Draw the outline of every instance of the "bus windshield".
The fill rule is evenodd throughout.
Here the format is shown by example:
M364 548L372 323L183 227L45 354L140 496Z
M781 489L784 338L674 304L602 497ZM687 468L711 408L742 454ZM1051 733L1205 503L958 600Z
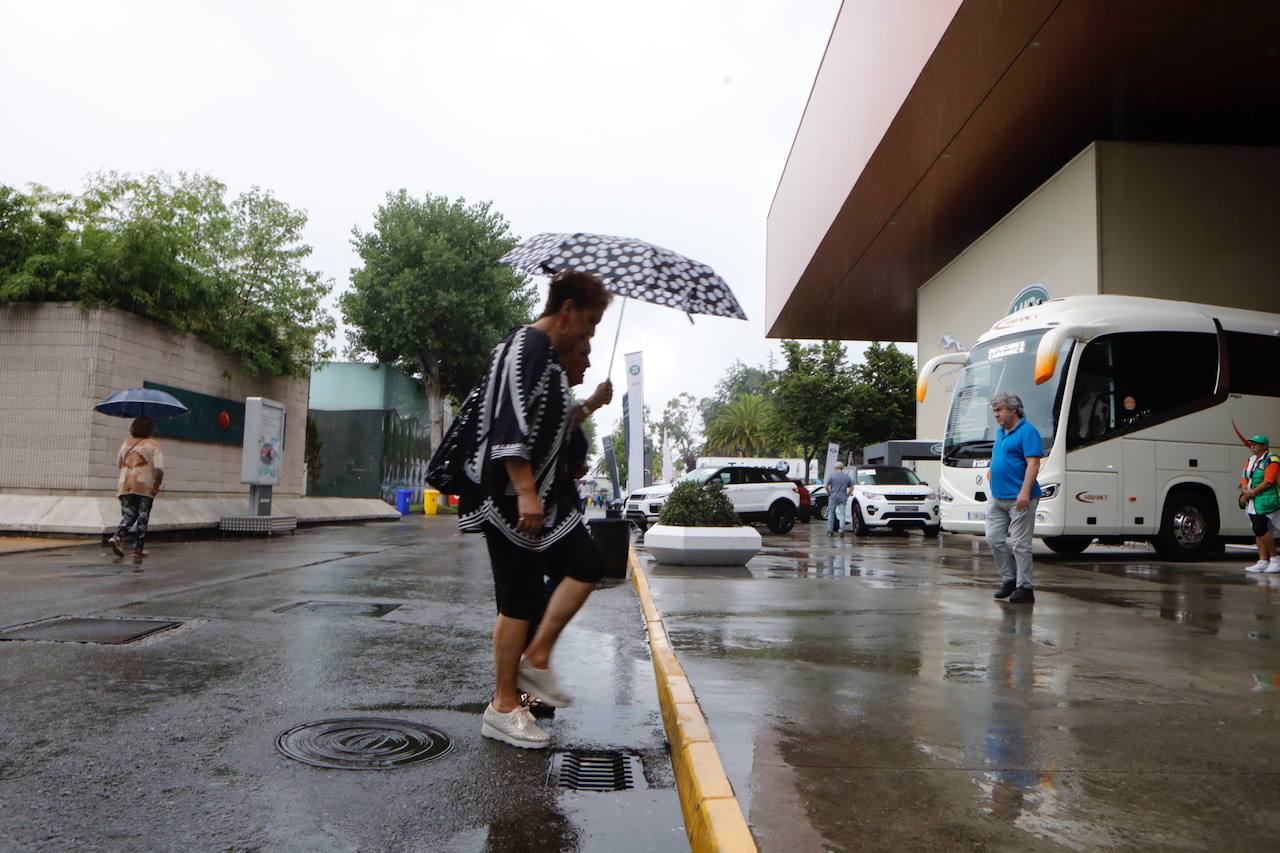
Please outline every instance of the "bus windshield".
M990 459L997 427L990 410L990 398L1000 390L1015 393L1022 399L1026 418L1040 433L1047 453L1052 444L1057 420L1056 406L1059 386L1070 353L1071 341L1066 342L1059 354L1056 373L1050 380L1040 385L1034 384L1034 367L1037 349L1044 332L1039 331L1000 338L974 348L958 382L948 418L943 449L944 464L957 465L961 460Z

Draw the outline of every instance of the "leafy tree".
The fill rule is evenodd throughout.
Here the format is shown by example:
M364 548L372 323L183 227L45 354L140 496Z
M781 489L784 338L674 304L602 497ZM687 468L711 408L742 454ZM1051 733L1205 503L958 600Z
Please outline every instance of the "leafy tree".
M706 428L707 455L747 456L751 457L764 455L776 448L777 431L774 406L768 399L759 395L746 394L739 397L724 407L717 418Z
M864 354L864 361L853 368L853 383L850 393L836 415L837 435L843 445L860 452L863 447L887 440L913 437L915 433L915 404L914 393L916 374L914 357L898 350L894 344L883 345L874 341Z
M419 378L431 404L433 440L442 435L439 400L444 393L460 400L483 378L489 352L508 330L531 319L535 293L527 278L497 260L517 243L505 219L486 202L468 205L462 197L454 201L430 193L416 200L403 189L389 195L376 212L372 231L353 230L353 243L363 265L352 270L352 288L339 299L345 320L352 326L352 355L370 354Z
M655 445L659 448L666 446L673 450L683 463L685 471L692 470L696 464L697 451L699 443L696 422L699 412L698 404L693 395L683 392L667 402L661 419L657 424Z
M306 376L312 362L327 355L322 348L335 323L320 307L332 284L302 265L312 250L300 241L307 217L257 187L227 202L225 185L205 175L160 173L138 177L107 172L91 177L84 193L77 198L36 187L26 196L0 187L0 301L74 301L84 305L108 305L130 311L180 331L190 332L239 357L247 374Z
M754 395L773 400L773 372L770 368L754 367L743 364L740 360L736 360L717 384L714 396L702 400L699 404L705 430L719 417L722 410L743 395Z
M790 339L782 343L786 366L775 375L773 386L777 402L778 421L789 443L797 446L806 468L837 432L837 418L846 408L852 385L852 377L846 366L844 345L838 341L824 341L806 346Z

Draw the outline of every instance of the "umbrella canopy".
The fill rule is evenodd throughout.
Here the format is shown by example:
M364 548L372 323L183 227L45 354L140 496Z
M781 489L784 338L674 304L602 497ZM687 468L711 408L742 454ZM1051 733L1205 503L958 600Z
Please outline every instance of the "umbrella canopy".
M687 313L748 319L725 281L708 266L662 247L636 239L585 233L541 233L522 242L502 257L501 262L534 274L554 274L567 269L594 274L612 293L676 308Z
M170 394L154 389L134 388L115 392L94 406L95 410L111 416L130 418L144 417L159 418L175 417L188 413L188 408Z

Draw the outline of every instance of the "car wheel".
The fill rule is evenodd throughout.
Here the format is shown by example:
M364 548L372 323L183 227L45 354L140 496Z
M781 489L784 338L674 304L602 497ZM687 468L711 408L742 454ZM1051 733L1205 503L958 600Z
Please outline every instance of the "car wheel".
M870 529L863 517L858 502L853 502L849 507L850 523L852 527L853 534L859 536L869 535Z
M770 531L779 535L788 533L794 527L796 516L796 507L787 500L777 500L769 509L767 524Z
M821 518L825 521L829 520L829 506L827 503L823 503L820 509L819 513Z
M926 525L923 530L925 537L933 538L939 536L941 531L941 525Z
M1056 554L1067 556L1077 555L1083 552L1093 541L1092 537L1080 536L1056 536L1052 537L1044 537L1042 542Z
M1216 512L1207 499L1198 491L1187 489L1175 489L1166 500L1160 528L1155 541L1156 551L1163 559L1177 561L1191 561L1203 559L1207 555L1209 544L1218 537L1218 528Z

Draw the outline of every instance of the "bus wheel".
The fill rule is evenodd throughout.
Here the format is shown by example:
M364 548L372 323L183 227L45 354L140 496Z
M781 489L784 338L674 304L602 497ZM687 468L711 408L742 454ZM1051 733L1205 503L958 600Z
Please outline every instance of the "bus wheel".
M1081 554L1093 541L1092 537L1076 536L1057 536L1053 537L1044 537L1042 542L1056 554L1071 556Z
M1198 491L1183 489L1173 491L1166 500L1160 528L1155 541L1156 551L1162 559L1177 561L1190 561L1203 559L1207 554L1209 545L1218 535L1216 514L1206 498Z

